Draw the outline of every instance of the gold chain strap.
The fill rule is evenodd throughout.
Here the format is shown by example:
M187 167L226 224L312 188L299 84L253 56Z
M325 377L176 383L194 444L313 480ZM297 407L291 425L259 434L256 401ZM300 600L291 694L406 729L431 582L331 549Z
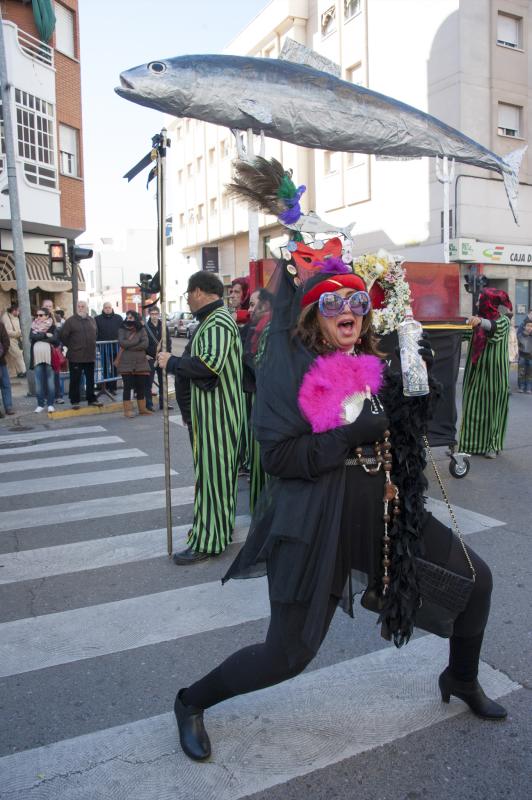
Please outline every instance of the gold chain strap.
M450 504L441 476L437 467L426 435L423 435L424 446L427 452L444 499L447 506L448 511L451 518L454 530L458 537L466 559L472 574L473 582L476 578L476 573L466 547L453 510Z

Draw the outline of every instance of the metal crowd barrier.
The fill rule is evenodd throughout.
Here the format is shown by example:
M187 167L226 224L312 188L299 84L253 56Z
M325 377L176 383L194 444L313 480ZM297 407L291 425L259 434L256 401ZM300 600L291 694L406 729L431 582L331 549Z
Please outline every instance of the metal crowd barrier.
M117 340L96 341L96 351L94 381L96 387L100 387L99 392L97 389L97 395L104 393L108 395L111 399L114 399L104 385L113 382L115 383L120 379L117 370L113 363L118 353L119 347ZM59 377L61 389L61 396L66 392L65 382L69 377L69 370L59 372ZM85 379L83 375L80 388L83 393L85 390Z
M96 356L94 381L96 386L100 387L97 394L105 393L112 398L112 397L104 384L113 382L116 384L119 377L117 370L113 363L117 356L119 349L119 345L117 340L110 340L106 341L96 341Z

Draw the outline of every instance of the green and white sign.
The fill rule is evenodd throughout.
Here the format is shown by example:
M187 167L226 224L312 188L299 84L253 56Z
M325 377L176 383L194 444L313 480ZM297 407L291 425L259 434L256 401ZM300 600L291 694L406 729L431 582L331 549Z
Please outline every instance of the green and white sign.
M450 261L470 262L490 264L513 265L525 265L532 266L532 246L505 244L489 242L481 242L471 239L460 238L449 241L449 255Z

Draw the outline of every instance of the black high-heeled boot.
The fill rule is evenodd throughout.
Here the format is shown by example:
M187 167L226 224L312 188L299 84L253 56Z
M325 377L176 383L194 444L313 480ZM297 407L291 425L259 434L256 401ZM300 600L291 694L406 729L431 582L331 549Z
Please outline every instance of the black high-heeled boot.
M439 686L443 702L449 703L451 694L460 699L467 704L472 711L478 716L485 719L500 720L506 718L507 712L504 707L486 696L477 679L470 681L462 681L455 678L447 667L439 677Z
M186 690L182 689L177 694L174 705L174 711L176 718L181 746L186 755L195 760L200 761L207 759L211 754L211 746L209 738L204 726L203 717L203 709L185 705L181 699L181 695Z

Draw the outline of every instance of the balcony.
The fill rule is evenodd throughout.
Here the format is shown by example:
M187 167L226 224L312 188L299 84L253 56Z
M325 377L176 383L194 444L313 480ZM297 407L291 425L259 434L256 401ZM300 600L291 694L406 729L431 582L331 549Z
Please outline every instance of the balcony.
M45 65L52 68L54 67L54 53L53 48L36 38L21 29L17 28L17 39L19 48L24 55Z

